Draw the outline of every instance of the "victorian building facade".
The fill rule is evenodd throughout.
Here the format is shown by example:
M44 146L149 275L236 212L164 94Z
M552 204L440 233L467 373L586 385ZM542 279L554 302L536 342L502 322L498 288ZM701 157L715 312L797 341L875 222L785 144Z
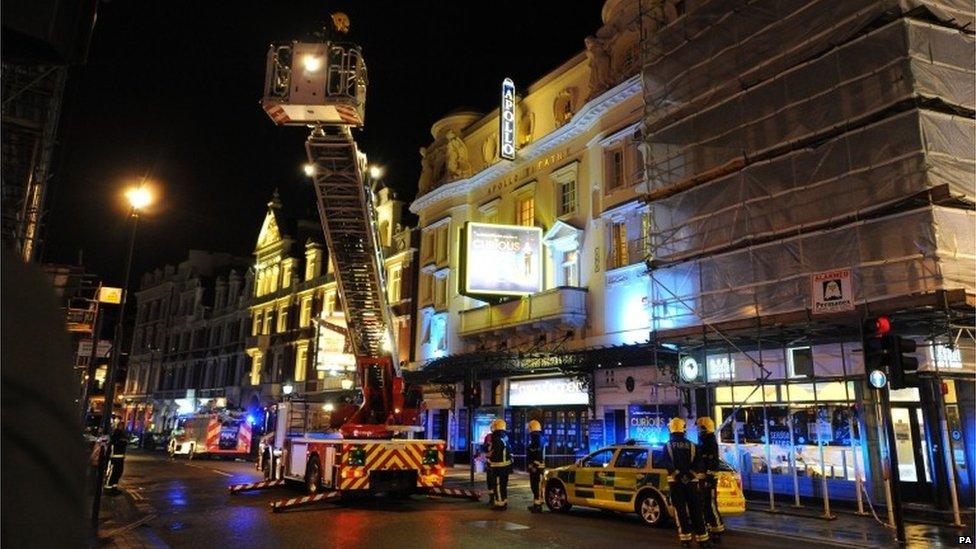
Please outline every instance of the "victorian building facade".
M248 308L249 321L246 352L250 360L250 368L243 388L245 406L252 410L278 400L288 392L307 395L348 390L358 385L353 357L346 345L344 312L335 275L324 241L321 225L315 211L291 213L276 195L271 201L255 247L255 282ZM396 323L395 333L400 361L412 360L410 343L413 339L413 292L415 277L416 231L411 225L406 206L389 187L375 186L374 191L376 225L386 270L387 292Z
M639 248L647 233L646 208L638 199L646 187L638 138L643 106L639 56L639 2L610 0L602 10L603 26L582 42L586 49L520 92L515 112L517 153L514 161L499 158L500 113L455 112L436 122L431 131L434 142L421 150L422 166L418 196L410 208L421 217L420 272L417 307L417 378L428 382L428 436L448 439L451 448L463 452L482 438L492 416L509 418L516 454L520 453L524 425L530 416L543 420L553 460L570 460L594 446L627 438L629 417L652 418L677 405L679 398L663 365L676 359L670 352L653 353L650 347L646 296L635 296L630 282L642 276L645 256ZM538 290L517 298L480 300L463 294L465 257L480 253L463 242L464 228L471 222L541 229L543 280ZM480 408L465 406L461 391L471 382L481 391Z

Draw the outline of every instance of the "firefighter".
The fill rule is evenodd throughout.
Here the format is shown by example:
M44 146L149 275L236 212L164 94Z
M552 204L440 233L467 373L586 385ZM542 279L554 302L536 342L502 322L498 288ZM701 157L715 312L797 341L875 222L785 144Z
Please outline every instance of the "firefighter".
M488 492L488 506L493 508L495 495L494 490L494 481L491 468L486 466L486 484ZM482 446L482 453L487 465L488 458L491 454L491 444L492 434L489 430L485 437Z
M533 503L528 509L533 513L541 513L543 500L543 488L542 484L545 471L545 452L541 437L542 427L540 422L536 420L532 420L528 423L529 437L529 443L526 450L527 467L530 477L530 483L533 496Z
M690 546L691 540L696 539L701 547L709 546L709 536L705 528L701 508L698 501L698 484L694 472L696 452L695 445L685 437L686 423L684 419L676 417L669 422L670 439L666 446L669 492L678 528L679 540L683 546Z
M122 426L122 422L118 422L109 439L109 475L105 487L111 491L118 491L118 483L123 473L126 447L128 442L126 433Z
M704 520L712 541L717 544L721 544L721 534L726 530L718 507L717 496L717 476L719 460L718 447L715 431L715 422L708 416L697 419L696 424L699 429L699 443L697 449L697 458L698 466L696 470L699 481Z
M494 485L493 490L494 494L493 509L498 510L503 510L507 508L507 487L512 464L509 449L507 444L506 423L503 419L495 419L491 425L492 430L489 457L489 470Z

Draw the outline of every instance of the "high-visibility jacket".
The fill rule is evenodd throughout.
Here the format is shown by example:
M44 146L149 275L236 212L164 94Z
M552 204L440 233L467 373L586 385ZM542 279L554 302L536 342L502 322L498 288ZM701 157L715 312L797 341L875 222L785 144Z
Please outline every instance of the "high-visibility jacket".
M719 450L716 435L713 433L701 433L699 436L699 443L697 447L697 453L695 467L696 472L703 473L718 471L719 457Z
M537 432L531 432L529 439L529 443L526 449L526 453L527 467L531 473L545 468L545 451L541 439L541 433Z
M686 439L684 433L673 433L665 448L667 457L666 463L669 474L669 480L682 481L693 479L696 454L696 447L692 442Z
M128 442L126 434L123 430L117 429L112 434L109 441L110 457L124 457L125 455Z
M494 468L501 467L509 467L512 463L506 437L505 431L499 430L492 433L489 451L489 466Z

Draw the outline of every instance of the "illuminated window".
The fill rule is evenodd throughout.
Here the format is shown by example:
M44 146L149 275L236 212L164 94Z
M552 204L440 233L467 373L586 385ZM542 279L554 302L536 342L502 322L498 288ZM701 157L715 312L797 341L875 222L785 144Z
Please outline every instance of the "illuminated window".
M299 382L305 381L306 377L306 373L308 350L305 345L301 345L297 348L294 381Z
M809 347L788 348L787 356L788 377L792 378L809 377L813 377L814 371L814 365L812 355L812 349Z
M305 327L311 325L312 305L312 296L307 296L302 299L301 303L300 320L300 326Z
M430 303L433 299L433 288L434 284L433 275L429 273L422 273L420 279L420 296L421 304L425 305Z
M262 334L267 335L271 333L273 318L274 314L274 310L269 308L265 310L264 317L264 321L262 329Z
M252 359L252 365L250 377L251 385L259 385L261 381L261 372L263 357L261 353L255 353Z
M610 268L615 268L628 265L628 260L627 231L625 222L614 222L611 226L611 246Z
M434 282L434 303L435 309L442 310L447 308L447 276L435 277Z
M423 232L420 251L421 259L421 263L424 264L431 262L434 258L435 236L435 230L428 230Z
M277 332L280 333L288 330L288 316L289 306L286 304L279 306L278 313Z
M391 268L390 273L390 277L388 289L389 289L389 300L394 303L399 301L401 298L401 285L402 271L401 266L397 265Z
M310 280L319 276L321 272L321 250L314 248L309 248L306 254L306 259L305 280Z
M443 265L448 261L449 239L449 224L445 224L445 225L437 229L435 235L435 243L436 247L435 254L435 260L438 265Z
M325 303L323 311L326 317L331 316L335 310L336 304L336 292L328 292L325 297Z
M622 186L624 181L624 155L622 149L618 147L605 153L605 191L613 190Z
M535 222L534 201L534 196L526 196L519 199L516 204L516 224L523 226L533 226Z
M579 287L578 251L568 251L563 254L562 271L562 285L566 286Z
M559 214L561 216L576 213L577 191L576 179L573 179L568 181L558 184L559 194L560 199L559 202L560 207Z

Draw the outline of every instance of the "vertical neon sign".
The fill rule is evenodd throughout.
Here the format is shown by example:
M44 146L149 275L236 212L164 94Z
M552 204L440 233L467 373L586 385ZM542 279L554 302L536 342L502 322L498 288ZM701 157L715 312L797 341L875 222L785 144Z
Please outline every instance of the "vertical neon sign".
M513 81L509 78L504 78L502 85L500 111L500 157L507 160L514 160L516 153L515 138L516 130L515 107L515 87Z

